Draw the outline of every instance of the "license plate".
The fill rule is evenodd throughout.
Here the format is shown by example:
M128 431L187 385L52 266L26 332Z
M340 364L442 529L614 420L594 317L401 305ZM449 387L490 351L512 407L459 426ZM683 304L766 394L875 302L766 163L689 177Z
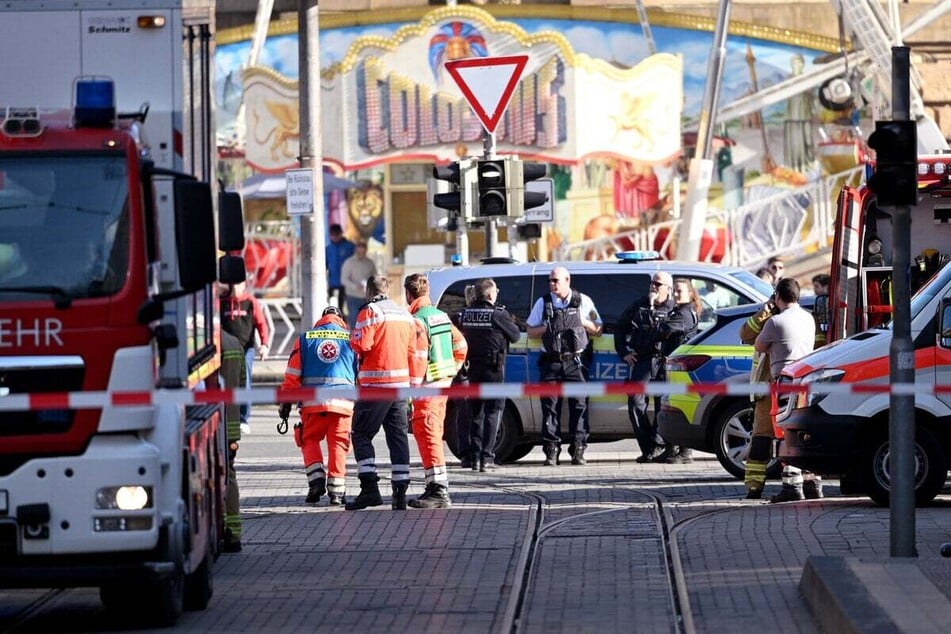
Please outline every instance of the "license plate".
M0 490L0 514L6 515L8 512L8 493L4 490Z

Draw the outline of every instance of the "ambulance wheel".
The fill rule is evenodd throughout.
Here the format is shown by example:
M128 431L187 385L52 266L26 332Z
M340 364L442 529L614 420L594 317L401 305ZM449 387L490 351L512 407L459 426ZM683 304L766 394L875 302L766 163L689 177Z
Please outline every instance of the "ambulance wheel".
M949 465L942 447L930 430L917 425L914 449L914 489L916 506L924 506L930 503L940 492L945 482ZM880 506L888 506L890 501L891 480L889 471L890 459L890 446L887 429L877 435L874 440L867 445L861 459L860 470L867 495Z
M747 399L737 399L720 406L715 414L716 421L713 427L713 448L719 462L731 475L740 480L745 480L745 462L749 454L752 433L753 413L752 403ZM782 466L778 460L774 458L767 464L767 477L772 479L780 477Z
M534 449L535 445L531 443L523 443L515 446L509 455L507 462L515 462L525 457Z

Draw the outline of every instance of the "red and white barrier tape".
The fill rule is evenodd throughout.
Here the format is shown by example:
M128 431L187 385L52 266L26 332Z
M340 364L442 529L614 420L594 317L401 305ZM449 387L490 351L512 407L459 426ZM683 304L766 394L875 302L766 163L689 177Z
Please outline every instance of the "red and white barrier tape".
M692 384L656 382L642 383L569 382L531 384L489 383L443 388L303 388L291 390L276 388L254 388L243 390L190 391L184 390L57 392L0 395L0 411L67 409L91 409L116 406L125 407L161 405L242 404L246 403L261 404L320 400L332 397L359 400L395 400L443 395L455 398L516 399L547 396L582 397L626 396L634 393L653 396L695 394L717 394L735 396L766 395L773 391L779 394L868 394L891 393L901 395L951 395L951 385L911 384L862 384L816 383L802 385L746 383L704 383Z

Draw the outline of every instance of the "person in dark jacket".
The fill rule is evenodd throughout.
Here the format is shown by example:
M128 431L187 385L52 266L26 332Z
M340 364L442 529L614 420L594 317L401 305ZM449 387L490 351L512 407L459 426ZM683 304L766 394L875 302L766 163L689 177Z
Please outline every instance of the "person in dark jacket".
M669 273L658 271L652 278L649 295L638 299L624 311L619 319L614 339L616 353L630 368L629 382L661 381L665 379L665 357L679 344L688 325L676 305L673 295L673 279ZM659 410L660 402L658 397L654 397L654 418L649 417L647 396L643 394L630 394L628 400L629 414L642 454L635 462L664 462L671 457L672 448L668 451L657 432L656 415ZM695 329L696 320L692 322Z
M460 328L468 344L468 380L473 383L504 383L505 362L509 344L517 342L521 333L513 318L504 307L496 305L499 291L495 281L485 277L475 284L475 299L460 315ZM495 444L505 400L501 399L476 399L471 402L470 454L472 470L484 472L495 468Z
M672 296L675 306L665 322L660 323L658 327L663 337L662 352L664 359L668 356L679 346L696 333L703 306L698 293L689 279L685 278L675 278L673 282L673 291ZM688 464L693 462L692 452L691 448L672 445L665 441L665 464ZM658 375L657 380L666 380L666 364L660 368L661 375Z

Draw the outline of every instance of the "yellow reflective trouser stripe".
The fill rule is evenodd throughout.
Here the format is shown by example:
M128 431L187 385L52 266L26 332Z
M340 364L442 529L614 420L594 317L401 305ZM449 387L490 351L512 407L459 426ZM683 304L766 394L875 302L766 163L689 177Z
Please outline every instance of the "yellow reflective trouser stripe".
M765 486L767 462L748 460L745 466L745 485L747 489L761 489Z
M239 514L225 513L225 529L230 532L232 539L240 540L242 531L241 519Z

